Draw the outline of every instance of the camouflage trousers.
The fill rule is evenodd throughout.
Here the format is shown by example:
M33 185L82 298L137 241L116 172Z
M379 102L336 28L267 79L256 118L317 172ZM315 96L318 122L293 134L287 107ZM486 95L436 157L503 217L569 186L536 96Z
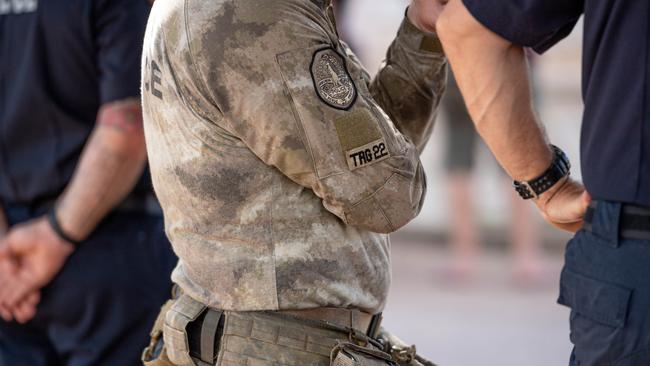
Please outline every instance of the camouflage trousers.
M179 299L170 301L164 306L151 334L153 339L143 354L143 361L146 366L353 366L381 366L392 365L409 366L434 365L426 362L420 363L415 357L414 347L411 359L400 359L400 355L411 348L390 349L386 352L385 344L371 340L357 331L327 323L298 318L275 312L233 312L208 309L202 304L183 294ZM192 326L198 322L202 323L200 327Z

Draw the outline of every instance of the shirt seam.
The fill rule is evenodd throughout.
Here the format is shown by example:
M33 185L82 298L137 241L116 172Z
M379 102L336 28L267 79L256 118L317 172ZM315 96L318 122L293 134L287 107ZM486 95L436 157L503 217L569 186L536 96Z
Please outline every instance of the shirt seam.
M643 89L641 102L642 108L640 120L640 152L637 164L637 175L635 193L636 200L641 200L641 182L644 176L643 165L644 167L643 160L647 153L647 141L644 140L648 107L646 102L648 98L648 87L647 83L648 79L648 75L649 47L646 41L645 48L645 55L643 64L645 65L643 72ZM650 21L648 17L646 17L646 39L650 39ZM647 5L648 16L650 16L650 6Z
M179 87L175 87L175 91L177 91L179 98L184 106L188 109L190 113L200 120L209 122L210 124L215 122L210 120L197 111L188 100L187 95L183 92L183 88ZM169 52L167 48L167 38L164 30L161 32L164 51L163 57L169 66L170 75L174 82L175 86L179 86L178 79L176 73L173 68L173 65L169 56ZM189 130L184 129L194 137L202 142L203 144L213 150L213 146L205 141L201 136Z
M275 310L279 310L280 306L280 292L278 286L278 274L276 249L276 243L274 239L274 224L273 215L275 204L270 206L270 219L269 217L270 225L270 244L272 245L273 255L272 254L274 276L273 277L273 286L275 294ZM273 196L277 197L278 184L273 184ZM275 177L272 178L275 180Z
M347 218L355 208L361 205L370 201L374 201L380 209L381 214L385 219L391 231L395 231L392 223L389 219L385 211L377 199L376 196L382 192L393 178L393 177L397 175L403 175L396 172L393 172L384 182L381 186L367 196L363 198L350 205L348 209L344 211L344 216L347 222L351 221Z
M395 227L386 213L379 200L375 197L374 196L373 199L379 208L379 209L387 223L390 230L392 232L396 231Z
M300 135L302 141L309 154L312 167L312 172L308 172L309 174L313 172L319 181L325 179L319 175L312 146L308 135L302 124L302 118L297 108L295 100L293 96L292 91L287 82L287 78L285 74L282 70L280 57L288 53L295 52L295 50L278 53L275 57L277 69L281 78L285 94L290 104L294 118L294 123ZM297 48L296 50L303 49L301 48Z
M187 39L187 43L188 53L193 71L198 76L198 80L202 87L204 92L208 92L209 90L206 80L203 74L196 63L195 54L192 48L192 36L189 28L188 15L187 6L188 8L188 0L184 0L183 13L183 19L184 27ZM210 95L209 98L216 108L223 114L222 109L214 99ZM222 119L227 123L227 118ZM235 136L237 134L232 134Z

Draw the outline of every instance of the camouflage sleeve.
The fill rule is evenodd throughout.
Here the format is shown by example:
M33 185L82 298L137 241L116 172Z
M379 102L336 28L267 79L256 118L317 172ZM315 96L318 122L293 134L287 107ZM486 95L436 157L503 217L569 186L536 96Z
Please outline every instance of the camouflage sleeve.
M363 68L348 57L339 42L334 28L320 9L310 1L299 0L226 2L214 15L205 11L201 1L188 0L188 34L190 55L197 82L204 95L192 99L210 101L201 106L219 128L229 132L264 163L277 169L294 182L313 191L322 201L325 208L347 224L374 232L385 233L395 231L417 215L423 202L426 182L417 149L395 126L393 122L375 102L364 80ZM423 89L428 79L414 84Z
M447 63L440 43L435 35L427 35L411 24L405 16L396 38L388 50L386 58L381 68L369 87L373 97L391 118L399 130L413 142L421 153L430 136L440 100L446 87L447 69Z

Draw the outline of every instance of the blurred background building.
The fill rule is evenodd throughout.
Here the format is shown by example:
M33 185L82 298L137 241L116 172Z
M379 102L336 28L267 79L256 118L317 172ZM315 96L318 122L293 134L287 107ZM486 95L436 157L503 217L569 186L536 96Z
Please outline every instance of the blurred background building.
M428 177L427 199L421 215L413 222L392 237L394 283L385 315L385 325L408 342L417 344L421 353L444 366L478 365L511 366L567 365L570 349L568 321L569 311L555 303L564 247L570 236L552 228L530 207L530 215L513 204L509 183L489 152L482 143L477 144L473 167L467 179L466 201L471 202L469 213L459 209L457 181L450 179L445 156L453 135L448 130L453 122L446 113L440 113L432 138L422 157ZM580 179L578 143L582 110L580 91L581 23L571 36L542 56L535 58L535 84L537 110L553 142L565 150L574 164L571 174ZM362 60L371 74L377 71L403 17L408 0L339 0L339 25L342 35ZM521 230L521 215L529 215L532 219L522 221L530 227L519 236L525 247L532 248L535 276L521 269L521 255L516 255L512 225ZM470 271L458 271L463 250L458 247L458 220L465 216L471 223L463 240L471 242L474 258L464 264L471 266Z

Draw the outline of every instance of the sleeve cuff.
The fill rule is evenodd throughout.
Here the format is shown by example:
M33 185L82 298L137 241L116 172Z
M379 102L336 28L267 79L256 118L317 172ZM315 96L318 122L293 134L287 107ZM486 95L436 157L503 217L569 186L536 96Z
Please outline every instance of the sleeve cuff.
M500 0L495 1L475 0L461 0L469 12L482 25L502 38L519 46L531 48L539 54L543 53L569 34L575 25L580 15L571 10L568 14L557 12L555 18L543 12L547 8L542 8L538 5L531 9L522 9L518 7L514 7L506 1Z
M423 32L410 22L406 15L398 31L396 40L402 45L414 51L423 53L444 55L442 44L435 34Z
M139 85L128 85L133 83L129 81L121 84L115 83L110 84L106 83L100 86L100 100L101 104L105 104L130 98L139 97L141 96L140 89ZM131 79L132 80L139 80L139 78Z

